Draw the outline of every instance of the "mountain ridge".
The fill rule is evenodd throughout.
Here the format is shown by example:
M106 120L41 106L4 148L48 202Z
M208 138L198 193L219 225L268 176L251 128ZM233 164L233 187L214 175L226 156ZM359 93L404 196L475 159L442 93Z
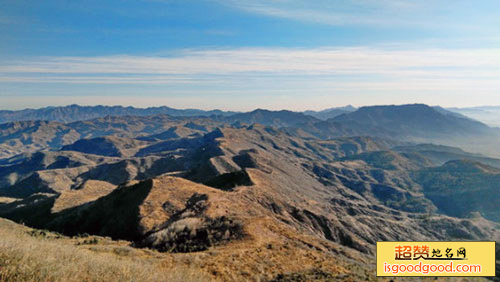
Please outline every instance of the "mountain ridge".
M138 116L147 116L161 114L165 114L173 116L200 116L223 115L230 115L236 113L231 111L211 110L207 111L196 109L176 109L165 106L142 108L137 108L130 106L105 106L101 105L93 106L82 106L74 104L73 105L54 107L48 107L37 109L27 109L14 111L8 110L0 110L0 123L13 121L40 120L56 121L66 123L78 121L87 120L109 116L125 116L129 115Z
M61 233L67 236L80 236L85 233L124 241L128 246L156 252L169 259L200 256L207 267L228 280L244 280L252 275L268 281L292 273L320 273L330 280L340 273L346 273L355 281L377 279L367 274L373 268L376 241L496 240L500 238L497 198L486 196L495 193L500 175L500 160L473 154L461 149L432 144L416 144L404 139L416 128L426 128L428 120L421 121L422 111L442 120L432 131L439 133L441 126L476 123L453 115L447 116L428 106L418 106L412 111L403 106L395 111L391 108L370 108L350 113L352 119L324 121L298 112L258 110L226 117L173 117L168 115L107 117L64 124L56 122L18 122L1 125L2 146L24 145L17 148L22 153L9 158L0 158L0 216L34 227ZM348 263L348 271L337 269L336 263ZM446 180L451 179L461 189L454 189ZM460 206L451 209L447 197ZM399 136L393 129L405 129ZM473 205L465 205L467 199L473 199ZM405 111L404 117L393 112ZM444 137L455 136L451 130Z

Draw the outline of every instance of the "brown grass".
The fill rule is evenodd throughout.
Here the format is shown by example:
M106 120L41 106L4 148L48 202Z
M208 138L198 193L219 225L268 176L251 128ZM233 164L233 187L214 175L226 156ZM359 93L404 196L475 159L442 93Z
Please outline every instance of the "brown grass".
M11 203L17 200L19 199L14 198L4 197L0 197L0 203Z
M29 228L22 226L0 218L0 281L208 281L207 277L201 272L184 265L170 266L166 268L161 265L160 260L161 256L157 257L152 253L131 248L104 238L96 240L70 238L47 232L34 232ZM101 240L107 245L103 246L94 244L101 244Z
M59 197L56 200L52 209L53 213L61 211L65 209L81 205L95 200L108 194L114 190L116 186L110 183L104 181L94 180L87 180L80 189L74 190L63 191Z

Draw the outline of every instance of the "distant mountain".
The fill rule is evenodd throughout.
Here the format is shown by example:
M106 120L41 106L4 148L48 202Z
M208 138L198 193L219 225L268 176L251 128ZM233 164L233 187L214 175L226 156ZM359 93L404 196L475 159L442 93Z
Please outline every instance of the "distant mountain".
M243 123L250 124L257 123L269 126L279 127L300 127L311 122L316 122L320 121L320 120L311 116L306 115L302 113L285 110L279 111L273 111L261 109L258 109L251 112L235 114L228 117L224 118L227 122L234 123Z
M412 105L388 106L377 106L363 107L354 112L340 115L328 121L349 125L352 128L364 131L369 135L389 134L391 136L397 136L409 139L420 138L440 138L453 136L458 137L463 136L467 137L488 134L492 133L492 129L480 122L466 118L463 118L455 114L433 108L423 104L410 104Z
M42 149L57 149L83 138L87 139L111 135L119 137L138 138L143 141L157 141L180 137L199 136L220 126L240 127L255 124L260 124L284 130L290 135L303 138L329 139L350 136L371 136L399 142L434 143L460 147L473 152L479 152L498 157L496 150L500 132L482 123L444 109L420 104L413 105L364 107L352 112L345 113L325 121L303 113L284 110L274 111L259 109L250 112L227 115L213 115L209 117L183 117L166 115L134 116L109 116L67 123L40 121L25 121L0 124L0 158L7 158L23 152L32 152ZM75 109L89 108L96 109L100 107L84 107L74 106ZM115 152L112 156L121 155ZM131 108L133 112L139 109ZM347 107L348 111L353 107Z
M0 123L16 121L37 120L43 120L63 122L65 123L70 122L93 119L108 116L147 116L161 114L165 114L173 116L195 116L230 115L236 112L227 112L219 110L214 110L206 111L195 109L176 109L164 106L159 107L141 108L117 106L88 106L70 105L59 107L49 107L37 109L28 109L16 111L0 110Z
M120 257L149 256L156 261L173 261L180 256L187 261L200 261L209 272L223 273L219 280L245 281L253 277L265 281L313 281L317 274L326 280L372 281L377 241L406 241L499 240L498 189L500 170L480 163L468 161L450 161L439 167L432 152L443 152L451 156L477 156L458 149L431 145L409 147L408 142L386 140L405 138L426 124L432 134L446 126L454 126L459 118L442 114L431 108L398 106L394 109L361 110L344 115L356 115L356 123L331 120L325 121L300 113L285 111L276 112L261 110L224 117L197 118L173 117L167 115L107 117L64 124L56 122L19 122L0 125L3 144L11 146L34 141L48 147L33 153L24 152L20 155L0 160L0 216L40 229L40 239L48 242L48 229L74 238L72 244L86 250L91 247L114 253L93 236L104 236L122 240ZM356 262L352 276L339 276L347 262ZM432 127L425 115L437 117L438 126ZM376 137L351 135L372 132ZM312 276L302 276L312 268L316 269ZM407 149L395 152L394 146ZM271 271L265 267L278 265ZM465 118L465 124L473 122Z
M352 112L357 110L357 108L352 106L353 105L347 105L349 106L331 108L320 111L307 111L303 112L304 114L312 116L322 120L326 120L332 118L333 118L342 114Z
M484 164L498 168L500 168L500 159L493 158L489 158L482 155L469 153L462 150L458 148L445 146L441 145L427 144L417 144L419 145L398 146L391 149L401 153L408 154L415 153L424 157L433 162L434 165L443 165L449 161L456 160L469 160L483 163Z
M307 138L313 138L328 139L345 136L355 136L366 135L364 129L354 128L349 125L342 124L332 121L325 121L309 115L299 112L295 112L286 110L276 111L258 109L251 112L241 113L225 117L215 117L217 121L231 124L231 125L236 127L244 125L259 124L270 126L284 130L291 135Z
M81 138L81 135L76 131L64 124L58 122L38 121L19 121L0 124L0 159L25 152L32 152L50 147L57 147L74 142Z
M461 114L470 118L476 119L489 125L496 127L500 127L500 106L484 106L482 107L456 108L448 108L447 110Z
M72 144L62 147L61 151L75 151L90 154L94 154L103 156L116 157L126 157L134 155L141 147L147 144L146 142L142 142L138 140L130 138L113 136L105 136L89 139L81 139Z
M12 157L17 154L47 149L54 150L73 143L81 139L89 139L111 135L118 137L135 138L140 136L142 141L161 140L176 137L201 134L201 129L211 129L221 124L208 118L184 117L173 117L166 115L154 115L152 116L111 116L94 119L63 124L59 122L45 121L22 121L0 124L0 159ZM119 143L124 143L115 138L110 144L110 139L84 140L73 146L65 148L85 152L84 147L93 148L101 147L105 148L109 145L109 149ZM111 156L126 154L126 144L117 145L123 149L108 152Z

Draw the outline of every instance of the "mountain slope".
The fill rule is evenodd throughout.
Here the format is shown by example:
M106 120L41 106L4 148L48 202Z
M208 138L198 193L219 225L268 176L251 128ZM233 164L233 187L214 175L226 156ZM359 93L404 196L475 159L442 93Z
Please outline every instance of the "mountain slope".
M50 147L60 147L66 144L72 143L79 139L81 136L78 132L69 126L58 122L36 121L23 121L21 122L15 122L0 124L0 159L10 157L21 153L32 152Z
M155 141L164 139L169 137L194 135L198 136L212 130L222 123L208 118L193 118L173 117L165 115L155 115L153 116L130 116L106 117L64 124L56 122L40 121L25 121L0 124L0 159L12 157L18 154L37 151L44 149L58 150L62 147L73 143L80 139L89 139L107 136L126 138L139 138L143 141ZM140 141L128 140L133 143L140 143ZM133 144L128 145L121 142L123 146L128 146ZM87 143L90 141L81 141Z
M500 154L497 149L497 145L500 140L500 131L489 127L482 123L468 118L464 118L452 113L449 114L445 111L439 111L434 108L420 104L412 104L414 105L391 106L382 106L364 107L355 112L344 114L332 119L328 120L328 122L350 129L358 135L378 136L395 140L417 143L431 143L450 146L459 147L468 151L482 154L494 157L500 157Z
M301 113L284 110L280 111L273 111L258 109L251 112L245 113L241 113L229 116L225 120L230 123L237 122L243 123L250 124L256 123L280 128L281 127L299 127L307 123L319 121L319 120L313 117Z
M363 114L361 121L368 124L330 120L325 122L300 113L260 111L228 117L188 118L160 115L145 117L107 117L63 125L87 138L73 144L68 151L57 148L0 160L0 195L16 198L0 198L0 216L31 226L73 235L90 234L111 237L116 240L126 240L132 246L159 251L158 256L170 261L189 260L201 261L199 269L226 280L247 280L251 277L266 280L322 276L325 280L348 279L355 281L375 279L372 274L376 242L381 240L400 241L465 240L499 240L500 236L495 209L499 169L471 161L452 161L438 167L446 158L460 156L481 159L480 155L468 153L460 149L433 145L416 145L403 141L419 135L429 120L420 118L421 105L404 110L407 116L400 118L399 110L375 110L376 114ZM457 116L444 117L433 130L455 123ZM444 200L451 195L456 196L450 202L461 205L460 209L448 209ZM431 108L436 118L444 115ZM9 134L13 135L24 128L15 128ZM394 134L395 129L405 131L404 135ZM345 136L369 133L376 136ZM273 124L268 127L254 122ZM490 194L490 199L479 201Z
M129 157L135 155L140 149L148 144L147 142L141 141L135 139L122 137L110 136L104 136L106 137L101 137L89 139L81 139L72 144L63 146L61 151L75 151L83 153L92 154L111 157Z
M160 281L210 281L211 277L209 273L197 266L196 270L192 267L188 267L182 262L168 262L168 257L157 252L131 248L125 241L113 241L108 238L94 236L74 237L67 237L60 234L30 228L5 219L0 219L0 236L2 240L0 247L0 281L51 281L56 282L79 281L147 281L155 282Z
M320 111L305 111L304 114L312 116L322 120L327 120L331 118L333 118L342 114L349 113L357 110L355 109L358 109L350 105L347 105L349 106L331 108Z
M419 144L415 145L397 146L391 149L401 153L415 153L423 156L433 163L436 166L440 166L444 164L449 161L456 160L470 160L478 162L492 166L500 169L500 159L493 158L489 158L479 154L474 154L466 152L458 148L440 145L428 144Z
M129 240L164 250L190 250L201 244L182 232L184 224L174 222L181 220L194 224L194 228L218 228L226 224L215 219L220 216L241 220L243 230L264 227L253 227L261 216L272 218L273 226L280 222L285 223L286 229L343 245L367 254L373 254L374 243L378 240L415 240L457 238L477 239L497 236L494 230L478 226L474 229L466 226L473 223L440 215L434 216L433 224L445 233L435 232L425 226L429 223L417 215L433 209L433 205L425 197L422 189L412 181L408 170L417 170L427 163L418 162L395 153L368 150L380 150L384 145L367 145L374 142L368 139L343 139L328 141L302 140L280 131L257 125L245 128L222 128L204 138L206 143L199 143L179 158L181 166L177 166L174 158L168 158L166 163L149 172L139 173L133 169L145 170L146 166L139 160L123 160L117 163L100 165L77 178L105 181L116 185L134 179L144 179L140 184L123 184L108 195L82 207L66 207L64 211L51 215L50 211L60 197L71 189L59 190L47 199L47 211L40 214L30 213L28 217L22 216L37 194L33 194L21 201L0 206L3 216L63 232L80 232L95 233ZM143 199L152 193L159 203L147 205L153 215L158 213L153 206L163 207L160 215L172 205L164 202L182 196L183 191L191 191L183 198L184 208L175 208L180 213L169 221L175 212L152 221L148 228L138 227L135 215L120 218L120 210L135 211L144 203ZM172 143L158 151L148 151L151 155L169 150L177 151L175 146L186 146L181 142L176 145ZM160 175L167 169L175 173L176 177ZM183 218L182 213L194 215L195 219ZM197 246L183 245L177 249L176 244L188 244L189 241ZM224 237L214 233L213 237L225 241ZM172 188L176 196L167 197ZM409 225L400 225L403 220ZM481 225L490 224L481 220ZM209 235L213 231L202 231ZM38 206L44 202L37 200ZM100 221L87 221L93 218ZM195 184L185 179L200 183ZM72 222L79 222L75 227Z
M424 169L415 173L414 177L417 182L421 184L427 197L441 210L446 213L453 216L464 217L469 216L471 212L478 212L486 218L495 221L500 222L500 215L497 210L500 205L500 197L494 196L499 194L500 185L500 169L491 167L477 162L462 160L448 162L441 167Z
M412 104L414 105L391 106L381 106L363 107L356 111L351 113L341 115L333 119L333 121L345 124L351 124L357 127L364 127L369 130L383 129L385 131L390 132L399 136L418 137L437 137L451 135L458 136L479 135L491 133L491 129L482 123L465 118L461 118L453 114L446 114L426 105L420 104Z

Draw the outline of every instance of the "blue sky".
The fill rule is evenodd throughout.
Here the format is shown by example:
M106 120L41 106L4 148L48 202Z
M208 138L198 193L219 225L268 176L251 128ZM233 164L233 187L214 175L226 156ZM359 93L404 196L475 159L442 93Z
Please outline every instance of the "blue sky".
M204 0L164 0L56 1L1 0L0 8L0 108L7 109L72 104L119 104L143 107L161 105L184 108L248 110L258 108L303 110L325 108L350 104L356 105L422 103L455 106L500 105L500 2L495 0L474 1L454 0L329 0Z

